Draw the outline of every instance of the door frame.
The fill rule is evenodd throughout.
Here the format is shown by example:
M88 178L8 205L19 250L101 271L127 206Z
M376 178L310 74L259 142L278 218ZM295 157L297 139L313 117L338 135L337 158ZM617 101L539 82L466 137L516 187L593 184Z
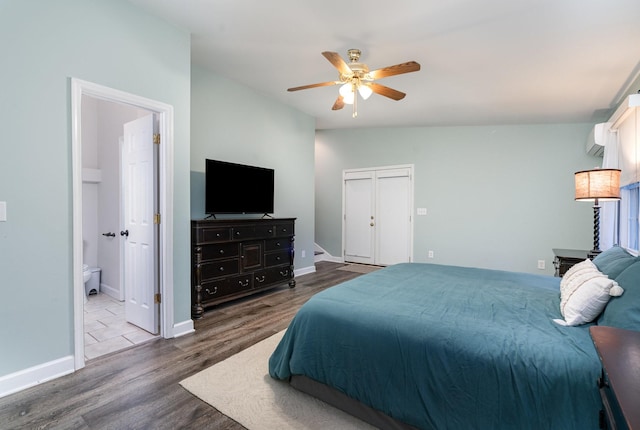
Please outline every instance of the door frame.
M409 224L409 262L414 261L413 255L414 235L414 212L415 208L414 193L414 164L403 164L401 165L395 165L348 169L344 169L342 176L342 261L345 262L346 229L345 214L346 208L345 177L347 173L367 172L371 171L375 172L379 171L403 169L409 169L410 183L409 189L410 203L410 207L409 211L410 217ZM376 264L377 252L378 243L375 243L373 253L374 264ZM375 188L376 175L375 173L373 179ZM376 200L375 207L377 208L378 203ZM377 241L377 236L374 240Z
M159 196L159 209L161 216L159 232L158 260L159 268L159 286L162 299L160 306L160 335L165 338L174 338L173 328L174 324L173 293L173 195L174 119L173 106L129 93L75 78L71 78L71 131L73 207L73 287L74 309L74 367L77 371L85 366L84 351L84 286L82 276L83 254L82 231L82 162L81 115L83 95L102 100L128 105L147 110L157 115L160 134L162 138L159 150L158 176Z

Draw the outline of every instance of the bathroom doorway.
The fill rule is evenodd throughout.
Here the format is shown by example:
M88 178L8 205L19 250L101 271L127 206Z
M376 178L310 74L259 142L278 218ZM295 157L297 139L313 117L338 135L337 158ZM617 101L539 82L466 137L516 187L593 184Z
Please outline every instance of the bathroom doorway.
M156 205L152 217L158 221L153 229L156 240L151 262L154 290L150 303L156 310L157 317L151 330L165 337L172 337L173 316L172 301L173 296L171 243L172 197L170 160L172 155L172 108L164 104L72 78L72 140L74 200L74 249L75 369L83 367L87 358L94 358L95 354L85 354L85 344L93 344L97 337L86 336L84 322L92 311L125 315L126 282L123 267L123 245L128 238L124 227L121 194L123 186L120 172L124 123L144 117L151 118L163 140L164 148L155 148L154 167L147 182L151 184ZM101 269L100 292L96 295L86 296L80 268L85 263ZM141 330L128 336L132 345L144 341L145 336ZM127 324L116 320L116 325Z
M157 146L153 142L153 136L157 134L157 119L151 111L84 95L82 99L82 150L83 180L82 191L83 213L83 262L92 276L85 286L87 297L84 309L85 359L91 359L147 341L159 333L158 304L154 299L157 292L157 226L154 222L154 215L157 211L158 168Z

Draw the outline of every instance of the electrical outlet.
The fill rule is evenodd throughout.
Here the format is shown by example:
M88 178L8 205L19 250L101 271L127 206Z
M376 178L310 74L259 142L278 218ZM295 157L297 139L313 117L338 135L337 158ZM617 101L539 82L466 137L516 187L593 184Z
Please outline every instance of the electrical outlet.
M538 261L537 265L538 269L543 270L545 269L545 260L538 260Z
M434 258L434 251L430 250L428 252L428 258Z

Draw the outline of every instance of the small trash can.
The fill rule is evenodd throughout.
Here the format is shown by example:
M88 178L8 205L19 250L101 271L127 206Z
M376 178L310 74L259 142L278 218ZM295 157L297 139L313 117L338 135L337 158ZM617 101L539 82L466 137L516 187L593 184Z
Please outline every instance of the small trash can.
M92 267L88 270L92 273L90 278L85 285L86 291L86 295L94 294L98 294L100 287L101 269L97 267Z

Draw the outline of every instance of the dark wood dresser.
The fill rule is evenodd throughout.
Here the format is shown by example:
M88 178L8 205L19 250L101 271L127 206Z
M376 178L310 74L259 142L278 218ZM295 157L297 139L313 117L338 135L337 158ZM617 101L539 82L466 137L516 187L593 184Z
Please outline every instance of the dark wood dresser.
M591 326L590 331L591 335L602 364L602 375L597 381L603 404L603 409L601 413L601 428L608 429L627 429L640 430L640 332L604 326Z
M197 319L202 317L205 309L218 304L286 284L292 287L296 286L293 271L295 218L281 219L201 220L191 220L191 257L192 269L191 280L192 318Z

